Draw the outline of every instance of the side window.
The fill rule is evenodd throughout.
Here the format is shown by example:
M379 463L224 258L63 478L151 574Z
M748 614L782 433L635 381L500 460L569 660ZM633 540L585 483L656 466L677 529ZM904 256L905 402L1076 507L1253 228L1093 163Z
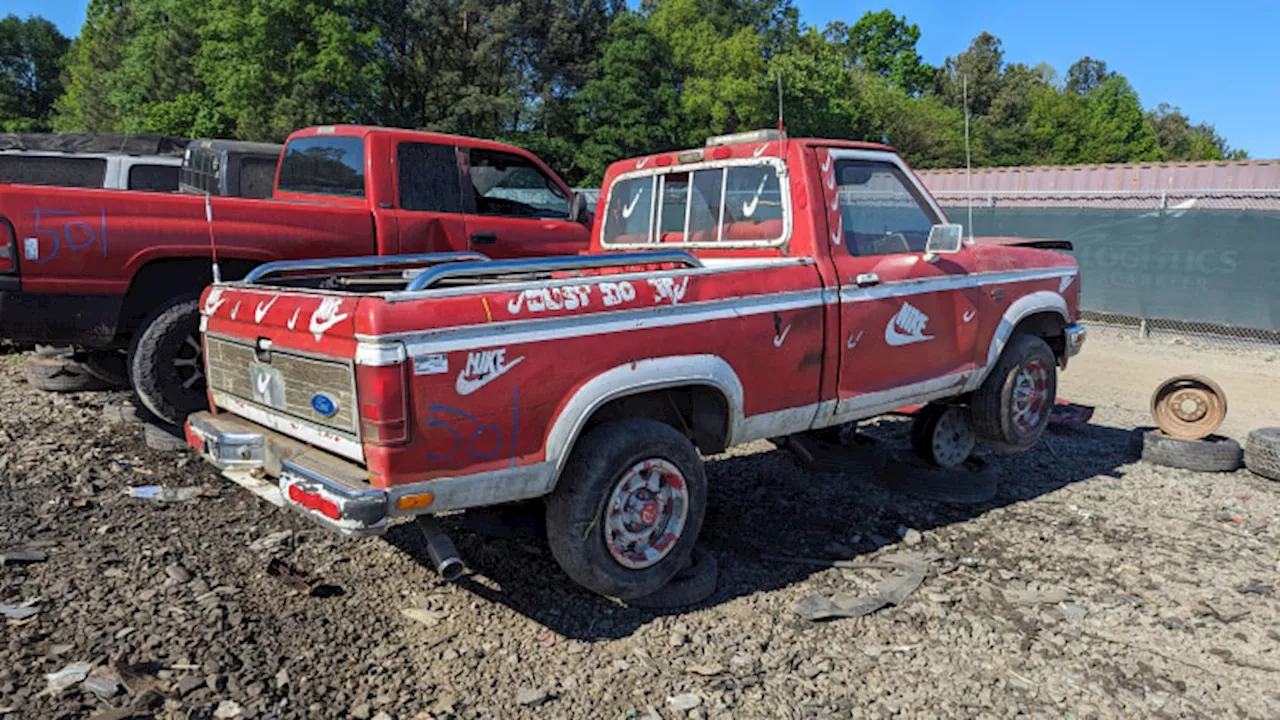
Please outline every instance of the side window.
M132 190L170 192L177 190L179 181L179 166L138 164L130 167L128 178L128 188Z
M882 162L862 160L839 160L836 164L839 199L844 232L844 244L853 255L866 256L923 252L932 225L939 221L913 185L895 165Z
M397 147L397 160L400 207L406 210L457 213L462 213L462 202L460 172L455 146L412 142L402 142Z
M257 198L266 198L271 196L276 172L277 160L273 158L260 158L246 155L240 158L239 184L238 193L240 197Z
M546 175L529 159L515 154L491 150L471 149L469 173L477 214L516 217L534 217L567 219L569 214L569 198L559 185Z

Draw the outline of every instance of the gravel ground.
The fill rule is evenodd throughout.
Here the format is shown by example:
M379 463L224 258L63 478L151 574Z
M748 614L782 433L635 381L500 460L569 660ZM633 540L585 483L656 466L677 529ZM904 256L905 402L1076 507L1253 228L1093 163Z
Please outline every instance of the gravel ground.
M722 567L717 593L700 607L667 614L628 609L572 586L538 543L478 537L445 520L473 573L454 586L437 579L411 526L397 526L383 539L339 540L231 485L187 454L146 450L138 426L104 422L105 393L57 395L36 392L21 381L20 355L0 356L0 550L41 549L48 559L0 566L0 605L38 607L38 614L5 623L0 648L0 718L126 717L131 706L144 718L348 718L1013 717L1280 717L1279 485L1248 474L1208 475L1135 464L1129 450L1130 428L1145 421L1145 407L1101 405L1091 427L1057 430L1033 453L995 459L1003 479L996 499L976 508L927 503L886 492L872 478L809 473L769 443L757 443L709 460L711 502L704 537ZM829 568L769 560L773 556L884 561L908 554L928 560L928 576L903 603L861 618L809 623L795 615L796 603L810 595L869 594L893 571ZM126 487L152 485L205 487L201 497L162 506L126 495ZM297 592L266 572L275 557L324 581L313 595ZM89 680L49 694L45 676L74 663L92 663ZM904 443L906 423L886 418L866 430L885 441Z

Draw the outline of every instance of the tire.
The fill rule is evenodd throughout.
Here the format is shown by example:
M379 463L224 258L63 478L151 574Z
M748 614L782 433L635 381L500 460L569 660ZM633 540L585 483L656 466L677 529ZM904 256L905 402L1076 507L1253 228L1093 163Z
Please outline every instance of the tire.
M1232 439L1215 436L1210 436L1202 440L1181 440L1169 437L1158 430L1143 432L1141 459L1146 462L1163 466L1205 472L1232 472L1240 467L1242 451L1238 443Z
M914 415L911 431L912 447L918 456L937 467L952 468L958 467L968 460L976 444L976 437L973 432L968 410L962 407L936 404L929 404Z
M972 396L970 403L970 421L975 434L981 440L1004 452L1022 452L1034 447L1039 441L1049 421L1056 395L1057 366L1055 357L1045 340L1035 336L1016 333L1010 340L993 369ZM1025 413L1039 413L1035 418L1025 417L1017 406L1022 402L1014 394L1022 392L1025 372L1027 389L1033 393Z
M127 388L129 384L127 352L116 350L89 350L84 353L83 364L85 371L106 385L117 388Z
M193 350L188 340L192 338L199 348L199 321L198 298L190 296L170 299L145 319L132 341L129 354L130 380L141 404L161 421L177 426L181 426L189 414L207 407L202 357L198 350ZM195 364L175 365L188 362L193 356Z
M718 580L718 564L713 554L700 547L695 547L691 556L691 565L678 573L664 586L654 593L634 598L626 602L630 607L640 608L662 609L692 606L702 602L714 594Z
M149 449L167 452L182 451L188 449L188 445L182 433L174 431L173 427L146 423L144 427L144 441Z
M998 489L999 477L995 467L980 458L972 457L956 468L939 467L913 455L906 455L900 460L890 463L882 477L883 483L888 489L924 500L960 504L979 504L988 502L994 498Z
M706 501L706 480L701 460L690 440L669 426L643 417L608 421L591 430L576 444L555 491L547 498L546 517L547 540L554 557L568 576L583 587L602 595L627 600L655 593L677 574L692 551L702 525ZM633 510L631 518L655 528L641 547L654 550L654 558L629 553L608 543L610 525L624 523L622 515L608 512L608 506L618 491ZM627 492L626 486L654 472L648 461L661 462L658 475L669 502L646 500L643 489ZM683 501L683 522L672 532L651 541L661 527L670 528L675 520L665 514L678 506ZM644 520L652 508L655 520ZM636 501L644 506L636 513Z
M41 390L56 392L75 392L107 389L106 385L88 373L80 363L56 356L43 356L36 354L27 357L24 361L24 375L28 383Z
M1280 481L1280 428L1273 427L1254 430L1248 436L1244 453L1244 464L1253 473L1272 480Z

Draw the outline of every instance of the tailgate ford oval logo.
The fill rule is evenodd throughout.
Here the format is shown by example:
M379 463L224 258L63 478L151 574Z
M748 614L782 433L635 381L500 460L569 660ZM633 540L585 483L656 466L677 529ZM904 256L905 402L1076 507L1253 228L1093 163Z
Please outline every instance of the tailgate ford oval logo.
M311 405L316 412L325 417L331 417L336 413L338 408L335 400L322 393L317 393L311 399Z

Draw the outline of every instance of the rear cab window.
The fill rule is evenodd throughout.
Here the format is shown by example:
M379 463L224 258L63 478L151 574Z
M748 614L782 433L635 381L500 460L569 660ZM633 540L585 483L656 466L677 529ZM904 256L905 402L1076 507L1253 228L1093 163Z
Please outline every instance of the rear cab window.
M163 192L172 192L177 190L179 186L179 166L170 165L133 164L129 169L128 178L128 189L133 190Z
M364 137L326 135L302 137L290 141L286 147L280 165L278 186L281 192L349 198L365 198Z
M770 157L729 160L622 174L610 185L601 244L612 247L650 247L654 245L694 247L762 247L783 245L789 238L792 224L788 196L784 189L786 182L785 167L781 159Z

